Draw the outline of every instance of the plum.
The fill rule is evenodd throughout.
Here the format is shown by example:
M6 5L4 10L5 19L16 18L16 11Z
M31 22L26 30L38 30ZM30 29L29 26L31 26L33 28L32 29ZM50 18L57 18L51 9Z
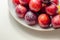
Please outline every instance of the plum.
M27 9L23 6L19 4L19 5L16 6L16 12L18 17L20 18L24 18L25 15L27 11Z
M25 16L25 20L28 25L32 25L36 24L37 20L37 16L33 13L34 12L28 11Z
M43 28L49 28L50 22L51 22L50 17L46 14L42 13L44 14L39 15L38 20L39 25Z
M19 4L20 4L19 0L12 0L12 1L15 6Z
M60 15L57 15L52 18L52 22L53 28L57 29L60 28Z
M51 4L51 5L46 7L46 11L48 15L49 14L51 16L58 14L57 13L58 8L57 7L55 4Z
M40 0L31 0L29 4L29 7L32 11L37 12L42 8L42 4Z

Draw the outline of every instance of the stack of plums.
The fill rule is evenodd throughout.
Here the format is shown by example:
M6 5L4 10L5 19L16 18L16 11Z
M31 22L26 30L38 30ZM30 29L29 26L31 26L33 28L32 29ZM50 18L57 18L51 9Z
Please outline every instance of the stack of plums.
M60 28L60 15L58 11L59 11L59 8L57 7L59 4L59 0L12 0L15 7L16 13L18 17L25 20L28 25L33 26L37 24L39 24L41 28L48 28L52 27L56 29Z

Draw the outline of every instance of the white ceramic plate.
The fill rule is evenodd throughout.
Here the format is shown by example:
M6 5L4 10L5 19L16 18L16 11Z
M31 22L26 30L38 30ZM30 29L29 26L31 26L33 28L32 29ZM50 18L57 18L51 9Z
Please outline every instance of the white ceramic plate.
M11 13L11 14L14 18L14 19L25 27L35 30L40 31L51 31L56 29L51 28L47 29L42 29L39 25L31 26L27 25L25 21L22 19L18 18L16 14L14 4L13 6L12 0L8 0L9 10Z

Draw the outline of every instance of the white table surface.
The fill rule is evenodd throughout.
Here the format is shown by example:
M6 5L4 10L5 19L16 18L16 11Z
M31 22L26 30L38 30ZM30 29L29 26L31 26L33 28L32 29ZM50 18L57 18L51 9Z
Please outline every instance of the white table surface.
M31 30L27 28L24 27L17 22L15 20L10 14L8 8L8 0L0 0L0 40L60 40L60 30L58 30L50 32L42 32Z

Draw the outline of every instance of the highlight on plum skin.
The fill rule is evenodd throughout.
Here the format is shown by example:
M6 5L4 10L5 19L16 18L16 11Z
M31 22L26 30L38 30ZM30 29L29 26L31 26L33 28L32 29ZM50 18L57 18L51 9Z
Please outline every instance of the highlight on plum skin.
M31 0L19 0L20 4L23 5L28 5L30 1Z
M59 0L50 0L57 5L59 4Z

